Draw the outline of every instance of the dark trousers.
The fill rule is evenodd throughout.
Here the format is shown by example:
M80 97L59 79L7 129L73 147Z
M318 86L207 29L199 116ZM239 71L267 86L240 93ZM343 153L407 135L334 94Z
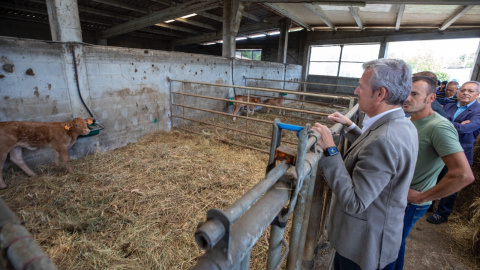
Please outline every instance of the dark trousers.
M361 270L360 266L359 266L354 262L342 256L337 252L335 253L334 262L334 270ZM393 270L394 264L395 263L391 263L381 270Z

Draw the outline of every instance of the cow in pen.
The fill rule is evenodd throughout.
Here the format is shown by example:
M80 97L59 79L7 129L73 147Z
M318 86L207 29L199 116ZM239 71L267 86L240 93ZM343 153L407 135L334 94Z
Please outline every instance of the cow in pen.
M93 124L94 118L81 119L83 118L76 118L71 121L49 123L37 122L14 121L6 122L0 122L0 168L2 168L9 152L10 154L10 160L17 165L28 175L32 177L37 175L27 166L22 157L22 148L27 148L33 150L39 147L50 147L54 149L55 159L56 166L59 166L59 157L61 157L66 166L68 173L74 173L69 163L70 159L67 150L76 142L78 135L87 135L91 131L86 124ZM3 174L0 170L0 190L7 187L3 179Z
M251 97L241 95L237 95L234 99L236 101L241 101L253 103L262 104L261 98L259 97L255 97L249 96ZM255 105L250 105L239 103L234 103L234 110L233 115L234 115L233 119L234 121L236 120L236 116L240 109L241 108L246 105L247 105L247 115L249 112L249 108L253 109L251 114L253 115L255 110Z
M283 97L275 97L277 98L272 98L266 99L263 103L263 104L275 106L284 107L285 98ZM285 115L285 110L279 109L279 114L281 115L283 110L283 115ZM271 108L268 108L267 106L267 114L269 113Z

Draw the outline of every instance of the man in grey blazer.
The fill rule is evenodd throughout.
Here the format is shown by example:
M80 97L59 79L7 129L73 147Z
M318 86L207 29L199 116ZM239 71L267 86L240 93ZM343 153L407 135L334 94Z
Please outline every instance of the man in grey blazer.
M418 147L417 131L412 123L407 119L401 107L409 95L412 83L410 69L402 60L386 59L377 59L364 64L364 72L355 91L358 98L359 110L365 112L369 118L364 122L361 130L339 113L330 114L329 119L347 125L347 137L354 142L345 155L344 160L337 153L331 132L326 126L316 123L313 129L320 133L319 146L323 149L326 156L320 160L319 166L324 172L325 177L334 194L329 214L328 229L329 240L336 251L334 262L335 269L362 269L366 270L389 269L397 257L402 237L404 211L407 204L407 195L417 159Z

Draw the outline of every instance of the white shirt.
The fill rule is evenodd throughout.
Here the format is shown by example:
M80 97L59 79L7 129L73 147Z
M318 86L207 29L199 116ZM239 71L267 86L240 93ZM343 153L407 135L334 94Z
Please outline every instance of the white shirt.
M379 119L383 116L391 112L398 110L402 110L402 107L398 107L381 113L370 118L366 114L363 122L362 133L366 130ZM351 130L356 127L356 124L354 123L347 128L345 129Z

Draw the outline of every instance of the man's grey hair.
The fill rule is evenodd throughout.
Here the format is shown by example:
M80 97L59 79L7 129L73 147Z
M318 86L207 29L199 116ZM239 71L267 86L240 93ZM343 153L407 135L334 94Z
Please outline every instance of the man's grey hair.
M412 85L412 77L410 68L403 60L397 59L387 59L383 58L370 61L363 64L364 70L371 68L373 72L370 82L373 92L377 91L381 87L386 88L388 94L386 99L386 103L392 105L403 105L410 93Z
M460 87L458 82L454 81L449 81L451 82L448 82L446 86L450 85L454 85L458 91L459 87Z
M469 83L473 83L477 85L477 91L480 92L480 83L476 81L468 81L462 84L462 88L465 84Z

